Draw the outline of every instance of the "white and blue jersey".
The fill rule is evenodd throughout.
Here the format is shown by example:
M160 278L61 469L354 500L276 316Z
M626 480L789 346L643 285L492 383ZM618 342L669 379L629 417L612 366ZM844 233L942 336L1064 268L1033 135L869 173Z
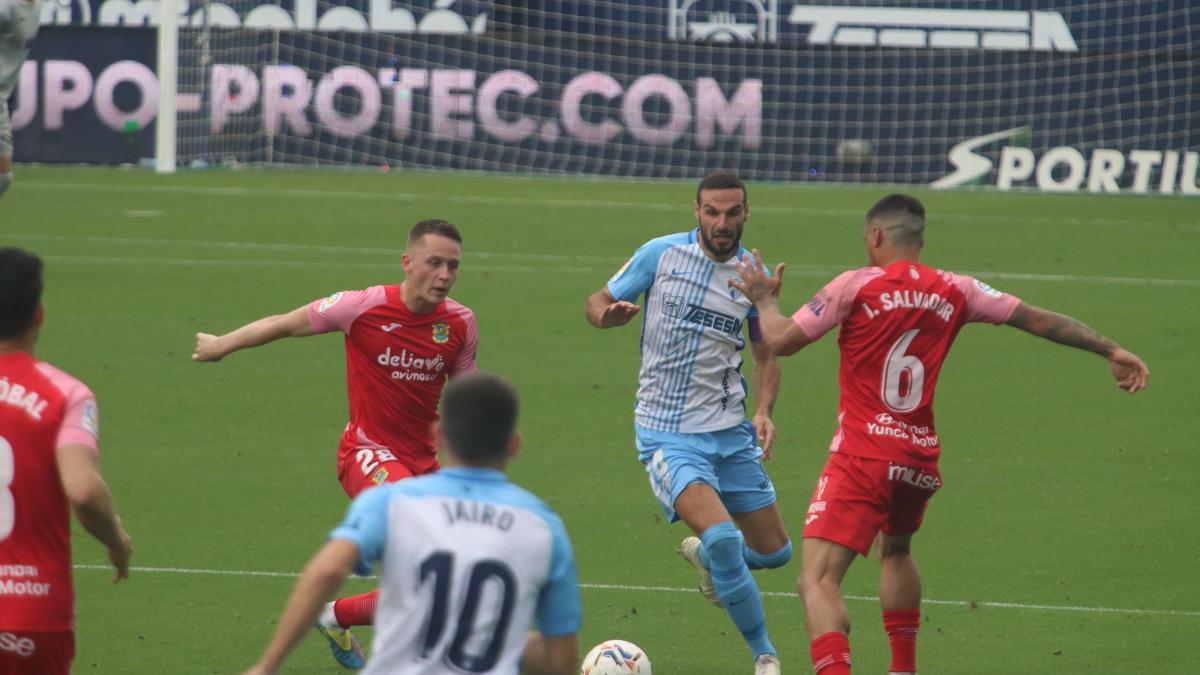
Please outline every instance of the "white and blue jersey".
M364 674L429 675L457 672L518 674L520 660L531 626L548 636L575 635L581 626L581 609L575 559L562 521L537 497L508 481L502 471L458 467L367 490L353 502L345 520L329 537L353 541L359 551L358 573L369 574L373 561L383 561L371 657Z
M634 419L639 427L668 432L699 433L733 428L745 421L746 383L742 375L743 323L758 316L751 301L727 284L729 279L740 279L735 262L748 252L742 247L734 258L722 263L713 262L700 246L698 229L654 239L644 244L606 286L613 299L633 302L644 293L641 347L642 360Z

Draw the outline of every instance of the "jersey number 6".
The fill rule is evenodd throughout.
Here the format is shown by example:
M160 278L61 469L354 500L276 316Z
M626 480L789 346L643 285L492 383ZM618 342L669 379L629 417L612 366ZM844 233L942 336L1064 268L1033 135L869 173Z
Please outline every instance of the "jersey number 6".
M905 353L918 334L919 329L911 329L903 334L892 346L884 363L881 386L881 398L887 407L894 412L905 413L915 410L922 400L924 379L924 365L918 357ZM902 394L902 388L907 389Z

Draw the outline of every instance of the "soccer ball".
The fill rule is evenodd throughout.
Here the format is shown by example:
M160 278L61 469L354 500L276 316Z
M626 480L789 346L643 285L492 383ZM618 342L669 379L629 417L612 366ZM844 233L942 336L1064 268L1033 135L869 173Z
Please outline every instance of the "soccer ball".
M614 639L603 642L595 646L584 659L581 669L581 675L651 675L651 664L649 659L641 648L628 641Z

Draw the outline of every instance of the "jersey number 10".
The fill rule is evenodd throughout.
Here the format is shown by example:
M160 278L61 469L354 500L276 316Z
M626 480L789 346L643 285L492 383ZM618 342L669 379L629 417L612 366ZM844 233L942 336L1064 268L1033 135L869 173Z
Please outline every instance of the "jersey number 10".
M494 668L503 648L515 605L516 583L511 569L502 561L486 559L478 562L471 568L466 592L458 616L456 631L445 657L448 661L462 671L474 673L489 672ZM422 658L429 658L441 639L446 627L454 558L451 552L439 551L425 558L420 567L420 583L424 585L428 577L433 576L433 605L429 615L421 654ZM491 634L481 654L467 654L464 647L472 635L484 585L490 580L498 584L502 599Z

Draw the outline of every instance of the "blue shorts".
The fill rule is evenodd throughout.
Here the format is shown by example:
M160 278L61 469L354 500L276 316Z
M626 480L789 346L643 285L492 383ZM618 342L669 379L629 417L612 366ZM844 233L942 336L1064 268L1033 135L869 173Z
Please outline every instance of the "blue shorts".
M754 428L748 420L740 425L720 431L703 433L662 432L635 425L639 459L646 468L652 490L670 522L680 520L672 506L688 484L702 482L712 487L719 495L726 509L732 514L746 513L765 508L776 502L775 490L762 465L762 450L757 446Z

